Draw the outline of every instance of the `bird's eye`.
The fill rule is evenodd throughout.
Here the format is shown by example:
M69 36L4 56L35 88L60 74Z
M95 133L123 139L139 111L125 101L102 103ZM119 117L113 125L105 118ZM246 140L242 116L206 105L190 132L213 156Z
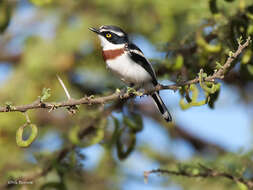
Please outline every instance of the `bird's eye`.
M107 38L111 38L112 35L109 33L107 33L106 36Z

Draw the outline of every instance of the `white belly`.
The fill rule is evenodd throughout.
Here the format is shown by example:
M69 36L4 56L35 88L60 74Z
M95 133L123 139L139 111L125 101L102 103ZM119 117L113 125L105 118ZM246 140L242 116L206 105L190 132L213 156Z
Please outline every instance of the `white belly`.
M150 82L152 79L149 73L143 68L138 64L137 64L130 59L129 59L127 55L123 54L125 55L122 55L113 60L107 60L106 62L108 70L109 69L116 75L124 82L128 84L132 83L136 85L138 84L140 85Z

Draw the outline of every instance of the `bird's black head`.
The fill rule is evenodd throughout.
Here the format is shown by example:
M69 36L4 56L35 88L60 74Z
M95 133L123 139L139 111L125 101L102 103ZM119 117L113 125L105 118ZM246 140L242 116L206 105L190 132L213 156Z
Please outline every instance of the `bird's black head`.
M101 43L101 44L104 48L106 45L113 44L117 45L118 44L124 44L128 43L128 35L120 28L116 26L108 26L104 25L99 28L100 29L92 28L88 28L92 31L96 33L100 37ZM108 43L110 44L107 44Z

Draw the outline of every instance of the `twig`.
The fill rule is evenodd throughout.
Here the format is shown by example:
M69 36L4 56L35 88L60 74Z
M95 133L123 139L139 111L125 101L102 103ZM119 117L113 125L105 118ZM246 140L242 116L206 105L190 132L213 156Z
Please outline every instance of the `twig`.
M17 106L5 107L0 107L0 112L14 112L18 111L20 112L24 112L30 109L36 109L40 108L49 109L56 109L62 107L67 107L74 106L82 104L86 104L90 105L97 104L104 104L107 102L115 100L132 98L136 96L137 95L132 93L126 92L125 94L121 95L120 96L117 92L113 94L107 96L94 98L88 97L84 97L80 99L74 99L70 98L70 96L64 84L61 79L58 78L69 100L61 102L54 103L56 102L43 102L43 105L40 101L36 101L30 104ZM216 78L217 79L223 79L226 71L230 68L231 64L241 53L249 44L250 42L250 37L248 37L248 38L244 44L239 44L238 48L234 54L233 52L233 56L228 57L228 58L222 68L221 68L212 75L205 78L204 81L214 82ZM156 91L168 89L175 90L179 89L183 86L193 84L199 83L199 77L195 78L195 79L171 85L163 85L159 84L154 88L150 90L144 92L143 95L148 95Z
M204 171L201 172L196 174L185 171L176 171L160 169L157 169L149 171L145 171L144 174L144 178L145 182L147 182L149 175L153 173L163 174L179 176L183 176L192 178L199 177L203 178L216 177L223 177L231 180L237 183L241 183L245 185L250 189L252 189L253 187L253 181L251 180L247 180L242 177L237 177L231 174L224 172L217 171L213 169L209 168L208 168L205 166L201 165Z
M31 122L31 121L27 112L24 112L24 114L26 118L27 123L30 124Z

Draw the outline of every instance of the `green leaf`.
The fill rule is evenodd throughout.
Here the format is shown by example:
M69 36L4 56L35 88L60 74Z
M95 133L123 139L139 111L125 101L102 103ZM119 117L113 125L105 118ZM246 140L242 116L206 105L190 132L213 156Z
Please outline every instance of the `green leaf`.
M182 110L185 110L190 108L191 107L193 106L189 103L185 103L184 98L182 97L179 102L179 104Z
M198 97L199 93L199 91L196 85L195 84L191 84L190 87L191 92L192 90L192 102L197 102Z
M182 55L180 54L178 55L177 56L175 62L175 63L172 68L173 70L177 70L181 69L184 63L184 59Z
M29 0L30 2L37 6L42 6L47 5L53 2L53 0Z
M247 67L249 73L253 76L253 65L248 64Z
M86 147L99 143L102 139L103 141L104 135L104 129L107 123L107 119L104 119L104 118L100 120L94 129L95 130L91 130L91 132L83 137L85 138L80 139L79 134L81 129L80 128L78 125L74 127L70 130L69 135L68 134L69 139L72 143L81 147Z
M248 32L248 34L252 34L253 32L253 25L249 25ZM246 13L247 17L252 20L253 20L253 14L249 13Z
M192 171L193 176L194 175L198 175L200 172L198 168L193 168Z
M43 88L42 93L41 97L40 95L39 97L41 102L43 102L48 99L51 95L51 89L49 88Z
M134 149L136 142L136 137L135 133L130 133L124 134L123 132L123 128L119 133L116 144L117 152L119 159L122 160L128 157L128 156ZM128 143L127 141L124 145L121 141L121 139L123 135L128 135Z
M209 8L212 14L216 14L220 11L218 9L216 0L209 0Z
M139 114L136 113L132 114L132 115L128 117L129 116L124 116L123 119L123 123L129 127L129 129L130 127L132 131L136 133L137 132L141 131L143 129L143 125L142 116Z
M213 109L214 108L214 104L218 98L220 93L220 90L217 90L215 93L211 94L209 94L209 97L208 106Z
M238 182L237 181L237 186L238 186L240 190L248 190L248 188L245 184Z
M179 102L179 104L182 110L184 110L188 109L193 106L199 106L203 105L207 103L207 98L206 100L198 101L199 91L195 84L191 84L190 86L190 90L192 93L191 102L186 103L184 100L183 94L182 97Z
M216 69L220 69L224 67L221 65L222 64L216 61Z
M1 1L0 2L0 33L4 32L8 26L10 22L11 18L11 16L12 8L10 4L7 0L3 0Z
M10 107L14 104L10 101L6 101L8 102L5 102L5 105L9 107Z
M108 144L108 147L111 148L112 148L112 146L116 143L119 131L120 125L120 123L118 119L112 116L114 124L114 130L110 140Z
M136 95L137 96L141 96L144 94L142 92L138 91L135 89L131 87L127 87L127 93Z
M201 87L206 93L206 97L210 94L212 94L216 92L216 91L220 89L220 85L219 83L215 84L214 82L204 82L203 79L204 81L203 77L205 76L206 78L207 74L205 73L199 72L199 83ZM216 64L219 64L217 61Z
M237 41L239 45L240 44L243 42L243 39L241 35L238 39L237 37Z
M245 64L249 63L250 60L252 56L252 51L251 50L247 50L244 54L242 58L242 63Z
M132 94L136 92L137 91L133 88L129 87L127 87L127 93L131 93L129 94L133 93Z
M235 54L231 51L229 51L228 55L230 56L228 57L233 57L234 55Z
M209 94L213 94L218 90L220 89L220 83L214 84L216 83L209 83L205 82L201 84L201 86L204 91Z
M76 145L81 144L80 139L79 141L79 136L78 136L80 129L80 128L77 124L77 126L72 127L68 134L68 137L71 142L71 143Z
M9 101L8 101L6 102L5 103L6 109L9 110L15 110L15 106L13 106L13 103Z

